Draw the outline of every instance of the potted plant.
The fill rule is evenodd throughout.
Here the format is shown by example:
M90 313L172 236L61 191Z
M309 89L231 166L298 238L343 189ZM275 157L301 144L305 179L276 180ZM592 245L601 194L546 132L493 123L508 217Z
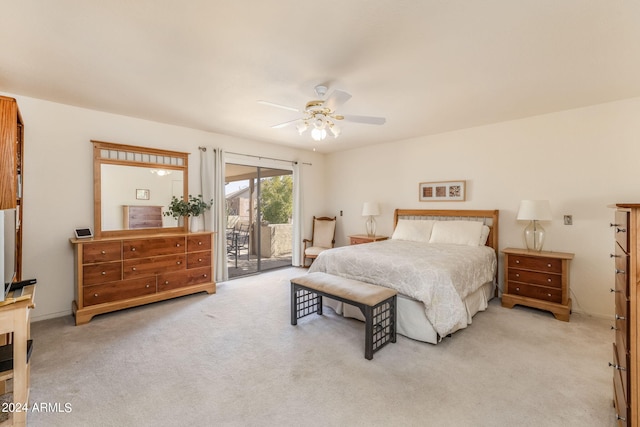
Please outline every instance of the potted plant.
M189 194L188 201L181 198L179 199L173 196L167 210L164 214L166 216L171 216L178 220L179 227L186 216L191 219L190 227L190 231L199 231L198 228L197 218L207 210L211 208L213 204L213 199L208 203L204 201L202 195L193 196Z

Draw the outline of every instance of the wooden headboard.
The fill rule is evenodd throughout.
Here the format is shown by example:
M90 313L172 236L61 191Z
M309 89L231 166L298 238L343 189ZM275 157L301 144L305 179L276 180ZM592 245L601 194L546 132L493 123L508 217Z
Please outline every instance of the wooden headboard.
M498 259L498 228L499 210L439 210L417 209L396 209L394 213L394 230L398 222L398 219L412 219L419 220L423 219L446 220L468 220L479 221L488 226L490 230L486 245L493 248L496 253L496 259Z

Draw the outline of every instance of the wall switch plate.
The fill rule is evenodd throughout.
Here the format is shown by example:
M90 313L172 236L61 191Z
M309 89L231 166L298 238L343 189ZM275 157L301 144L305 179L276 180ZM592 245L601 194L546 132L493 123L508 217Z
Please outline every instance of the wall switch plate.
M564 215L564 225L571 225L573 224L572 215Z

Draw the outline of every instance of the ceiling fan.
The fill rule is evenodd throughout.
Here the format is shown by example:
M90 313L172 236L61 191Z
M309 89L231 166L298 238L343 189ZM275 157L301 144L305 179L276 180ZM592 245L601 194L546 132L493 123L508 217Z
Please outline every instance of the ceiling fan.
M381 125L385 123L386 119L382 117L378 117L354 115L345 115L337 114L336 110L352 97L349 93L339 90L335 90L323 101L328 89L326 85L319 85L315 87L315 93L319 99L307 102L304 108L300 109L271 102L259 100L259 103L266 105L302 113L303 117L271 126L277 129L292 125L296 125L299 134L302 135L307 129L311 128L311 135L313 139L317 141L324 140L327 135L327 130L336 138L340 135L341 131L336 125L336 121L347 121L366 124Z

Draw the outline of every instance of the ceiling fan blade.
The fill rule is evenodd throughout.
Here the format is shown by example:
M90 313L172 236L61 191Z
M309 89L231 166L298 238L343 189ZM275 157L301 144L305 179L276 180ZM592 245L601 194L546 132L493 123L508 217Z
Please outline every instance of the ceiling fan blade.
M334 111L349 100L353 96L348 93L340 90L334 90L323 104L323 107L327 108L332 111Z
M353 115L342 115L345 121L349 121L353 122L366 124L381 125L385 123L386 119L382 117L365 116Z
M267 101L261 100L256 101L261 104L274 107L288 110L297 112L301 112L301 110L297 108L283 105Z
M285 122L275 125L271 126L272 128L277 129L285 127L296 123L297 122L298 122L302 119L296 119L289 121Z

